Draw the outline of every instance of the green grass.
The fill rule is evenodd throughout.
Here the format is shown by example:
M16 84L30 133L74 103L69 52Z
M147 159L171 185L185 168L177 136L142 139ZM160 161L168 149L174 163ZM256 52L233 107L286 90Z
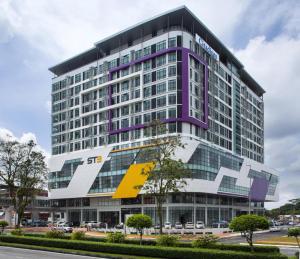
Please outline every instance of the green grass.
M160 259L162 258L152 257L133 256L117 254L113 254L97 252L81 251L83 250L66 249L60 248L48 247L32 245L28 245L12 243L0 242L0 246L5 246L10 247L27 249L45 251L60 253L71 254L87 256L100 257L104 258L119 259Z

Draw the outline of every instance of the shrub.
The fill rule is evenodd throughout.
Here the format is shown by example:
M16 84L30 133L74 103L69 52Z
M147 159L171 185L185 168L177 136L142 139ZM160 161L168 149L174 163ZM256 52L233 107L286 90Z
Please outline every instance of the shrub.
M64 237L64 233L63 231L55 230L51 230L47 232L46 233L45 237L47 238L51 238L62 239Z
M0 233L3 234L5 227L7 227L9 225L7 221L0 221L0 230L1 232Z
M74 231L71 235L71 240L84 240L86 239L85 232L83 231L76 231L75 233Z
M249 252L251 251L251 247L237 244L228 244L218 243L218 242L208 247L212 249L223 250L229 250L234 251ZM270 246L253 246L254 252L261 253L279 253L280 251L278 247ZM101 237L94 237L86 236L85 241L100 242L107 242L107 238ZM185 248L190 248L192 247L192 243L180 242L176 243L176 247ZM25 233L24 236L33 237L37 237L46 238L45 234L35 233ZM141 244L149 246L154 246L158 243L154 240L143 240ZM123 243L126 244L131 244L135 245L139 244L139 240L133 239L125 239ZM62 239L70 240L70 235L66 234L65 235Z
M178 244L178 236L172 235L161 235L157 238L156 242L157 240L157 245L160 246L174 247L175 246Z
M218 237L214 235L204 235L197 238L197 239L192 242L192 246L198 248L205 247L209 247L215 244L216 244L216 243L218 239Z
M10 235L20 236L24 235L24 233L20 228L16 228L18 229L15 229L10 232L12 234Z
M125 236L126 238L125 234L124 234L120 232L117 232L113 233L108 233L107 238L107 242L112 243L123 243L125 240Z
M43 238L23 237L0 235L0 241L8 243L14 243L39 246L78 250L85 251L98 252L114 254L131 255L147 257L154 257L176 259L193 259L197 258L206 259L231 259L235 258L244 259L287 259L287 256L278 253L274 254L237 252L233 251L224 251L213 249L183 248L166 247L148 246L117 244L99 242L79 241L71 240L51 239Z

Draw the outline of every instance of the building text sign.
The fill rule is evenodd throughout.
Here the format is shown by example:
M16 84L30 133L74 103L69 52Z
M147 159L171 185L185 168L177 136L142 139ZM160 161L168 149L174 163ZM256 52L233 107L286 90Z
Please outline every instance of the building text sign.
M196 33L195 39L198 44L207 52L216 60L219 61L219 54L209 45L197 34Z

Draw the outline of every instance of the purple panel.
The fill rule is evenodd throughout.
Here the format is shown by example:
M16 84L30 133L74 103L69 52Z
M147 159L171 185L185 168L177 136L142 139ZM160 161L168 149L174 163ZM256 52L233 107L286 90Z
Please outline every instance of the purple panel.
M178 50L182 51L182 116L178 118L170 118L162 121L165 122L175 122L177 121L190 123L206 129L208 128L208 67L206 62L204 61L197 55L190 50L186 48L178 47L174 47L163 50L157 52L137 60L131 61L131 62L109 70L109 80L112 80L112 73L120 70L125 69L131 66L148 60L161 55ZM205 66L204 87L204 116L203 121L197 119L189 116L189 55L193 56L198 61ZM109 110L109 133L110 135L137 129L143 128L146 126L143 124L119 129L117 130L111 131L112 125L111 110ZM109 105L111 105L112 94L111 90L111 86L109 86Z
M265 201L265 200L268 190L269 183L268 180L261 178L253 178L253 182L251 186L249 195L252 202L253 201Z

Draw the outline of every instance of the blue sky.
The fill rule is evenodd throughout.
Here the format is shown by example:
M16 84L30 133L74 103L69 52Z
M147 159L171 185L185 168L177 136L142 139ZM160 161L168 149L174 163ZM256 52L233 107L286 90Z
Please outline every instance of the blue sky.
M8 130L20 138L25 132L35 136L40 146L50 153L50 90L52 74L48 71L49 67L91 47L94 42L150 17L184 4L202 20L236 55L242 62L253 77L266 89L265 108L266 163L280 171L282 176L281 193L281 203L296 196L300 197L300 101L300 80L299 76L300 60L300 1L295 0L275 1L262 0L244 1L237 0L217 1L180 1L176 0L168 1L149 0L139 1L130 0L118 1L87 0L83 1L69 0L0 0L0 133Z

